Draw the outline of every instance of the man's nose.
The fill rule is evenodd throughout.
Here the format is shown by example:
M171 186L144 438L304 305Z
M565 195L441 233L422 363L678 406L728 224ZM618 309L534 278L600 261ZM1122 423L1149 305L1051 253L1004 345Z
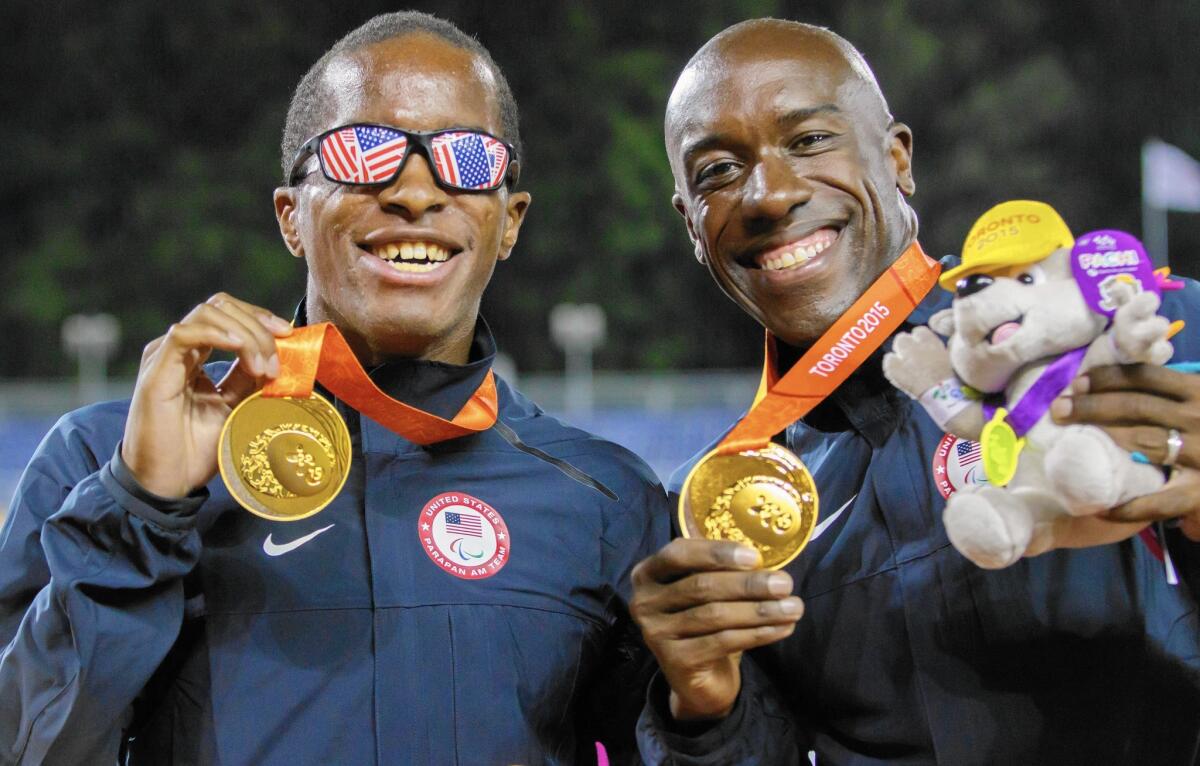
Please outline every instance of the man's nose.
M806 203L812 198L812 183L799 174L790 162L784 157L766 156L755 166L748 180L742 207L747 218L773 221L784 217L795 207Z
M449 195L437 182L429 162L423 153L415 152L407 158L401 171L396 178L379 192L378 197L382 206L399 212L407 218L414 220L420 218L425 212L439 210L449 202Z

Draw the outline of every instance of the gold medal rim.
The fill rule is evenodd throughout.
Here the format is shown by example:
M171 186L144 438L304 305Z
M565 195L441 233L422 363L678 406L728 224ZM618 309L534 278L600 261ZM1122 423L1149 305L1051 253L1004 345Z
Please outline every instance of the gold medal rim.
M352 455L347 455L347 461L336 486L324 501L310 510L298 515L271 515L250 507L240 501L227 472L224 446L228 443L230 427L239 411L254 401L264 397L261 390L241 401L230 413L223 425L218 444L218 468L223 481L233 500L246 511L261 518L272 521L287 522L303 520L317 514L330 504L340 493L348 477ZM349 431L344 419L326 398L314 391L306 398L318 400L337 415L336 420L340 432L337 436L349 442ZM297 400L299 397L279 397L286 400ZM230 471L236 470L230 467Z
M813 489L813 511L812 522L805 531L803 538L791 553L784 559L763 569L772 571L780 569L790 563L806 548L819 519L819 495L814 478L801 459L790 450L771 441L767 447L760 450L745 450L735 454L750 456L755 452L768 454L781 459L781 461L792 465L807 478ZM683 537L688 538L694 537L688 531L685 503L693 478L706 461L718 454L720 448L715 448L703 456L689 471L681 488L677 504L677 518Z

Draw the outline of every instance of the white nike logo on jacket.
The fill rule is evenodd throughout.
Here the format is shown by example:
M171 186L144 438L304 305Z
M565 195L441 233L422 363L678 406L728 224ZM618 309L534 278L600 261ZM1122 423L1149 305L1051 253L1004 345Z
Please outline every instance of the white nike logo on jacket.
M287 553L296 549L305 544L324 532L332 528L335 524L331 524L323 528L314 531L289 543L279 544L274 543L270 533L263 543L263 551L269 556L276 557Z

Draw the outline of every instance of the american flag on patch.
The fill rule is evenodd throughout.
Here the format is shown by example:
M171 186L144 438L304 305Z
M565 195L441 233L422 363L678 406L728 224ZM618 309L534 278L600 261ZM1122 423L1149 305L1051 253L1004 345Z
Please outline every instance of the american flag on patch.
M490 137L468 132L456 132L440 136L434 147L435 160L441 177L446 181L462 188L483 188L498 185L507 157L507 149L502 142Z
M956 453L961 467L966 467L980 461L981 457L981 446L979 442L963 440L959 442L956 447Z
M341 180L367 184L387 181L396 171L404 157L407 147L407 138L397 131L377 126L351 126L338 131L327 137L321 146L322 157L331 174Z
M444 516L444 525L447 533L456 534L462 534L468 536L482 538L482 521L477 515L453 512L446 512Z

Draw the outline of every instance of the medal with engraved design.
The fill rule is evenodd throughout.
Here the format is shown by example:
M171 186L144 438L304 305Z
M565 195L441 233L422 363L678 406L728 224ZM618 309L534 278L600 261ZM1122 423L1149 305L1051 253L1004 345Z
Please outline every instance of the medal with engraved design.
M778 569L793 560L807 544L818 518L818 496L812 476L802 462L790 451L773 442L764 447L729 454L709 453L690 472L681 491L678 510L680 526L686 536L701 536L715 540L726 540L751 545L760 552L765 569Z
M768 334L762 380L752 408L689 473L680 494L678 512L680 528L684 536L731 541L752 546L760 552L764 568L777 569L791 562L806 547L818 519L818 496L814 479L802 461L787 449L773 442L771 438L808 414L840 386L893 333L935 284L941 266L927 256L914 241L780 377L775 340Z
M339 493L347 478L351 459L350 435L342 417L327 400L314 392L308 397L268 397L259 392L246 399L233 410L223 427L218 450L218 463L222 479L235 500L250 512L273 521L290 521L302 519L319 512Z
M220 473L232 496L250 512L274 521L291 521L306 518L323 509L340 492L348 476L351 460L351 440L346 424L336 409L313 389L318 377L326 390L354 410L412 443L426 445L485 431L495 423L498 411L497 392L493 374L489 369L480 385L450 421L388 396L372 382L339 330L329 322L295 328L290 335L275 339L281 373L233 410L223 427L217 450Z

